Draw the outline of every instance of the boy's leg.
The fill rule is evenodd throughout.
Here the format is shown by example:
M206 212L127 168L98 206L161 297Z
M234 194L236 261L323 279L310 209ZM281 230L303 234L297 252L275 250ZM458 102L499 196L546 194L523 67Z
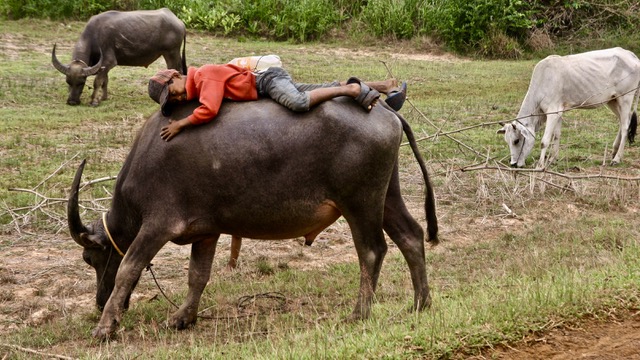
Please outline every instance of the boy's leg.
M378 92L386 94L394 89L398 87L398 82L396 78L391 78L383 81L363 82L371 88L377 90ZM335 81L331 83L315 84L311 84L295 83L296 88L300 91L310 91L319 88L336 87L340 86L344 86L348 83L345 81L339 82Z

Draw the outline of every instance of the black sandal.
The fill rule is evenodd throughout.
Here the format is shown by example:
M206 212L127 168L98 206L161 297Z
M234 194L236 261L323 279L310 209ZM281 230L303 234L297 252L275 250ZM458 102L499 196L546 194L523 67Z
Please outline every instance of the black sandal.
M372 108L375 101L379 99L380 93L376 90L371 88L357 78L352 77L347 80L347 84L356 83L360 85L360 94L354 100L359 103L365 110L370 111Z
M401 109L406 99L407 84L406 82L402 82L401 86L395 88L388 92L387 97L385 101L393 110L398 111Z

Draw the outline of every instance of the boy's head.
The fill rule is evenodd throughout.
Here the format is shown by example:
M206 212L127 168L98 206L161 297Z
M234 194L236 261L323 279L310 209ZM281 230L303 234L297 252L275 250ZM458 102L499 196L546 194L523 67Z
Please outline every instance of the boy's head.
M169 69L165 70L162 70L158 72L149 80L148 91L149 96L156 102L161 105L161 111L164 116L169 116L171 113L171 108L169 100L169 86L172 82L174 78L181 76L179 72L173 69Z

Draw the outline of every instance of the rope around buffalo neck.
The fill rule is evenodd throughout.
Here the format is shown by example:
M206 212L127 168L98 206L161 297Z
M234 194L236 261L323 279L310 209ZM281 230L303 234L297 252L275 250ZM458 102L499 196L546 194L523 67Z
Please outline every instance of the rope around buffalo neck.
M104 229L110 241L115 249L118 253L120 255L124 258L124 254L119 248L116 244L111 235L108 229L106 221L106 217L107 213L105 211L102 215L102 221Z

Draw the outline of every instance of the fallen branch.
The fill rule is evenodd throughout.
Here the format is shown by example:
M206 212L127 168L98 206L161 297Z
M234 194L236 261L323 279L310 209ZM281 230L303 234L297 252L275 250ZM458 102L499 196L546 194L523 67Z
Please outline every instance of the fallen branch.
M548 174L564 178L570 180L595 179L609 179L625 181L640 181L640 176L630 177L614 175L602 174L570 175L549 170L545 168L541 169L531 169L513 168L498 166L490 166L486 164L482 166L463 167L459 170L463 172L467 171L490 170L506 171L516 173L541 173Z
M18 346L16 345L0 343L0 346L23 352L29 353L48 358L51 358L67 360L73 360L74 358L61 355L42 352L35 350Z

